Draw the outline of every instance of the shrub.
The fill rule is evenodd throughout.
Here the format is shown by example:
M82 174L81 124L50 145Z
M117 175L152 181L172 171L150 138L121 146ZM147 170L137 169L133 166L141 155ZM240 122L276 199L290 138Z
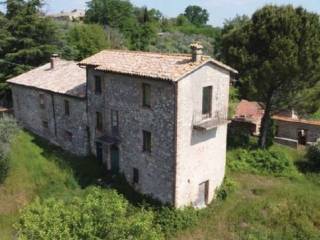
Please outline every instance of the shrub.
M294 171L294 167L293 163L287 156L284 152L276 150L260 150L262 149L253 150L239 149L234 152L231 158L229 156L228 167L232 170L244 170L253 172L258 173L280 175L286 175L289 173Z
M9 166L9 162L7 157L4 153L0 151L0 183L3 183L8 174Z
M160 225L162 230L166 236L171 236L175 234L180 231L184 230L190 227L195 225L198 221L200 215L199 211L191 207L186 208L182 209L175 209L168 207L162 207L159 211L156 218L156 223Z
M318 144L313 145L308 148L307 154L307 158L312 165L317 168L320 168L320 141L316 143Z
M236 188L236 182L235 182L227 177L225 177L223 185L219 188L216 194L217 194L217 198L221 200L225 200L231 192L232 194Z
M75 197L67 203L56 199L49 199L42 202L37 200L23 211L18 224L15 225L18 230L18 239L79 239L106 239L110 240L127 239L150 240L163 239L160 228L153 224L154 218L153 213L142 209L138 210L131 207L123 197L112 190L103 190L99 188L89 188L83 198Z
M229 127L228 130L227 140L228 148L233 148L246 147L250 145L250 135L251 135L248 129L244 128L236 127Z
M0 119L0 184L3 183L8 174L9 168L9 164L8 155L10 148L10 144L13 137L16 133L18 131L18 127L15 120L13 118L6 116L4 116L4 117Z

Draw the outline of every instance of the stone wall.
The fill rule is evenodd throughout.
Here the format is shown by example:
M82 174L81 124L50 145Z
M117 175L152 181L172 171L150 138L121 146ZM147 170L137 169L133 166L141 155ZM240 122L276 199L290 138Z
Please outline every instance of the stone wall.
M201 114L202 106L202 88L208 86L213 86L212 107L212 113L218 112L220 117L227 117L229 86L230 77L228 72L209 64L207 64L178 83L178 113L177 146L176 192L176 207L181 207L189 205L198 205L199 185L204 182L209 181L208 201L210 202L214 197L215 190L220 186L223 181L225 172L226 150L227 124L221 125L214 129L206 131L193 130L194 116Z
M48 92L16 85L11 85L15 116L20 123L27 129L40 136L48 140L52 143L58 145L64 149L78 155L88 155L88 146L86 110L86 103L85 99L70 97L64 95L54 94ZM70 104L70 116L65 116L64 111L64 100L68 100ZM40 107L40 94L43 94L44 98L44 107ZM66 131L72 132L72 139L66 139ZM44 122L48 122L48 128L44 126Z
M119 134L120 142L118 146L120 151L120 170L125 176L129 183L133 183L133 168L139 169L139 184L135 184L135 188L139 191L167 203L173 203L173 198L172 194L173 184L174 138L174 111L175 109L174 86L169 82L157 80L150 80L143 78L100 72L88 69L88 99L89 121L91 140L91 148L93 153L95 153L95 142L97 138L106 135L112 136L111 129L111 110L117 110L119 113ZM142 83L147 83L151 85L151 109L142 106ZM143 142L143 130L150 131L152 135L152 153L144 153L142 148ZM94 93L94 79L97 75L101 76L103 83L101 96ZM103 157L108 169L110 169L110 145L104 143L103 148ZM96 114L97 110L103 114L103 131L99 132L96 131Z
M285 138L289 139L298 140L298 131L301 130L307 130L307 142L309 143L313 143L317 141L320 137L320 126L305 123L293 122L283 121L279 120L275 120L275 124L277 127L277 137L281 138Z

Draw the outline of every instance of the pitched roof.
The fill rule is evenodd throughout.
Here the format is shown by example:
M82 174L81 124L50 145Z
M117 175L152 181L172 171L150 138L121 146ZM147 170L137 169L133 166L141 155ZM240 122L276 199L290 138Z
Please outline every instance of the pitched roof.
M306 124L311 125L320 126L320 121L314 120L298 119L296 119L288 117L276 115L272 117L272 119L280 121L290 122L295 123Z
M262 104L261 103L250 101L252 102L245 100L241 100L236 109L236 112L234 118L237 119L245 119L249 121L261 121L262 118L264 113L264 108Z
M173 54L155 53L131 51L115 50L104 50L80 62L80 65L91 66L98 70L126 74L160 79L164 80L177 81L198 68L203 65L210 62L219 67L231 72L237 73L237 71L222 63L207 56L203 56L201 61L197 62L193 62L190 54Z
M50 63L49 63L13 78L8 80L8 83L31 87L56 93L79 97L86 97L86 70L79 67L77 62L72 61L68 61L60 59L55 59L54 67L52 70Z

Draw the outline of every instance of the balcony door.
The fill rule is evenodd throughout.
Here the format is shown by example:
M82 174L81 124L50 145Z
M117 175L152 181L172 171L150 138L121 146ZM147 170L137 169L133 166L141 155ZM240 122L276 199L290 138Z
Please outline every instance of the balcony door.
M113 145L110 147L110 151L111 155L110 153L111 163L111 172L115 174L117 174L119 171L119 164L120 156L119 147L117 145Z

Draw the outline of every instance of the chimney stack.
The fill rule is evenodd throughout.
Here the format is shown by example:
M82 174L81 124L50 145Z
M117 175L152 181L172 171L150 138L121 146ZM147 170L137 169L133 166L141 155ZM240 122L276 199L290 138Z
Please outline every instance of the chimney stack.
M203 47L199 42L195 42L191 44L190 47L192 51L192 60L193 62L197 62L202 60L203 50L202 52Z
M56 62L59 58L59 55L57 54L52 54L51 59L50 57L50 62L51 66L50 69L54 69L55 67Z

